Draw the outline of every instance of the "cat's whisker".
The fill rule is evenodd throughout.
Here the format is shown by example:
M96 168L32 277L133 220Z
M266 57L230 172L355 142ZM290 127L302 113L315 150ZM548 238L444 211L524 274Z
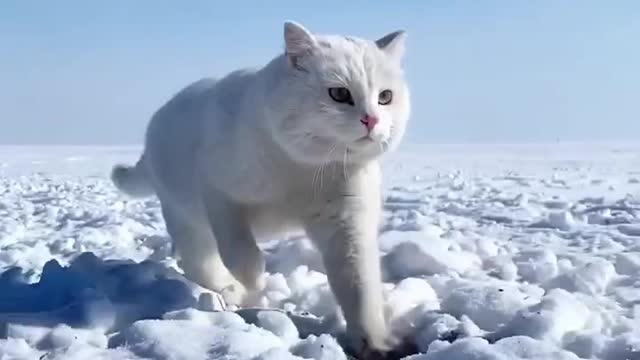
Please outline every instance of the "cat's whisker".
M321 167L321 165L315 167L313 172L311 188L312 192L312 201L318 200L317 199L317 195L319 194L318 187L319 172Z
M317 169L316 187L315 188L316 200L321 197L321 194L323 186L323 173L324 163L320 163Z
M335 179L336 175L336 170L337 172L338 168L339 161L338 161L335 159L333 159L333 154L331 159L334 164L332 167L332 179ZM337 150L337 146L338 145L334 146L334 151Z
M323 184L324 170L325 164L326 163L322 162L319 167L319 185L317 190L319 196L321 193L323 188Z
M323 186L324 170L329 163L331 163L331 157L334 151L336 150L337 146L338 145L334 145L329 151L327 154L327 155L321 166L321 180L320 187L322 191Z
M318 191L320 197L324 190L324 186L325 182L324 176L326 165L326 163L323 163L320 168L320 176L319 181L320 179Z
M312 201L317 200L324 187L324 171L327 165L331 163L331 157L333 153L337 148L337 145L335 145L330 148L322 162L318 165L314 167L314 172L312 178Z
M347 179L348 181L348 172L347 168L348 154L348 148L345 148L343 162L343 175L346 181Z

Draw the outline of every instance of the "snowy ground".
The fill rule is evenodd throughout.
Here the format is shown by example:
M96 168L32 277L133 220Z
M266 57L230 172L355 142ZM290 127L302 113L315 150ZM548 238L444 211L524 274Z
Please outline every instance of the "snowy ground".
M380 237L389 317L395 333L411 341L421 353L407 357L414 360L598 359L609 360L640 359L640 145L624 144L406 146L385 160L385 220ZM318 255L305 240L281 239L265 245L269 275L263 306L290 311L256 310L221 312L214 296L184 280L175 266L156 199L130 201L115 190L106 177L114 162L132 162L138 157L138 148L0 147L0 359L331 359L347 358L332 335L340 321Z

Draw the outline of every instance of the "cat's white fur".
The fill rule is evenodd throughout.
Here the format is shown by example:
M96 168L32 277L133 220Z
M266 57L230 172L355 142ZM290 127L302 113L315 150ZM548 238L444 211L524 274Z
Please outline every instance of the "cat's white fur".
M265 263L256 242L256 238L268 238L293 229L303 229L322 254L331 288L339 303L347 323L347 334L354 341L379 349L385 348L386 330L383 309L377 235L381 206L381 176L377 158L395 146L402 137L409 114L409 92L405 82L401 62L404 52L405 32L397 31L374 42L356 38L312 34L299 24L287 21L284 26L285 52L260 69L236 71L219 80L201 80L185 88L155 113L148 126L144 152L136 166L115 166L111 178L121 190L133 196L158 195L164 218L186 276L205 287L224 293L228 301L239 302L261 288ZM329 96L329 87L347 87L353 95L353 104L338 103ZM370 133L360 120L368 113L380 120ZM378 104L379 92L385 89L393 91L393 101L387 105Z

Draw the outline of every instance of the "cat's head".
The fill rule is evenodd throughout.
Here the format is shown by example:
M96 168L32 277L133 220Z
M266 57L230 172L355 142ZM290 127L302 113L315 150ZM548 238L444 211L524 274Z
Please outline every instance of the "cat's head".
M313 34L297 23L286 22L284 28L285 52L281 59L284 74L275 93L274 110L279 113L271 127L277 142L296 160L311 164L317 164L335 161L364 162L375 158L398 144L404 133L410 110L409 91L405 81L402 65L406 34L402 31L393 32L375 41L371 41L350 37Z

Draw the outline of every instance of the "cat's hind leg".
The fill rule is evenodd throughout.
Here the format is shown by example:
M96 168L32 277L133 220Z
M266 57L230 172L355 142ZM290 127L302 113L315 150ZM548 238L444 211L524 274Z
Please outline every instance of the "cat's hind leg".
M186 214L174 207L166 200L162 205L162 211L168 233L171 237L179 259L177 264L184 272L186 278L207 289L220 293L228 304L239 305L244 297L244 290L242 286L231 274L222 261L217 244L210 227L205 214Z

